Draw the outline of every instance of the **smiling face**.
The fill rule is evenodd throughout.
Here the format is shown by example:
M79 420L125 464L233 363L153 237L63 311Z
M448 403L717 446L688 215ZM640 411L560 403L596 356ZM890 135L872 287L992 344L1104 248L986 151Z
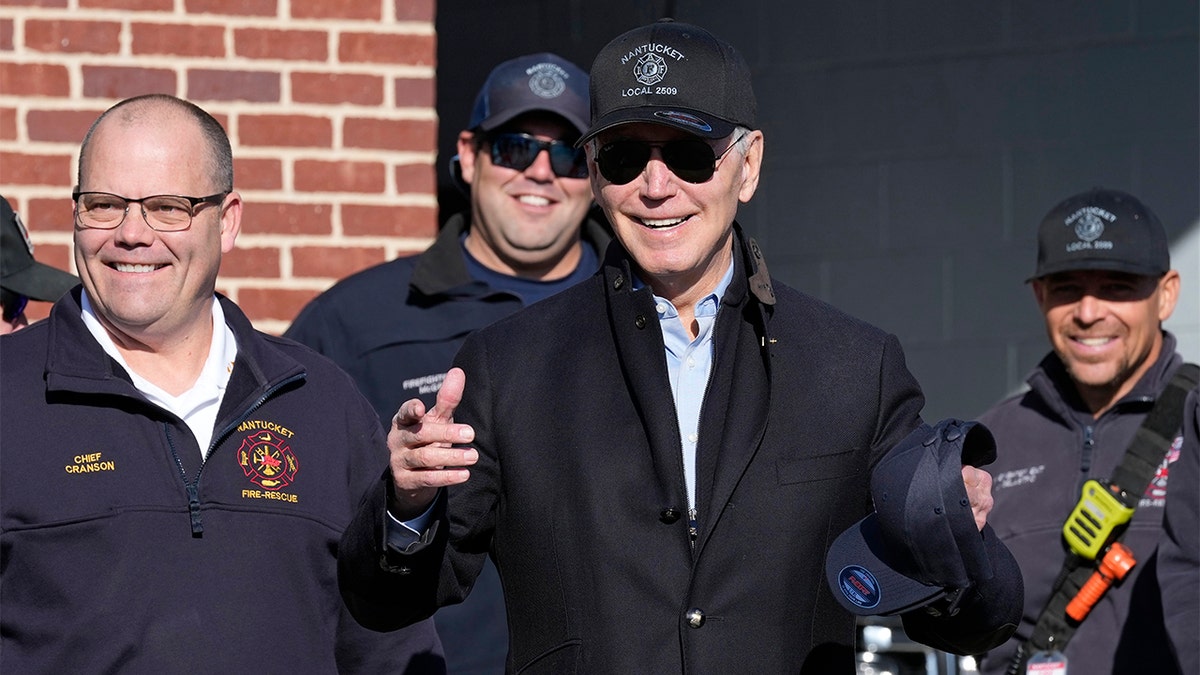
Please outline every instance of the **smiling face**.
M548 280L564 277L574 271L580 258L579 244L581 224L592 201L591 188L586 178L566 178L554 175L547 150L539 152L534 162L524 171L493 165L487 142L478 143L474 133L465 130L459 135L458 148L463 180L471 186L472 222L466 245L471 255L488 268L509 275ZM524 133L544 141L561 140L569 144L579 137L578 131L561 118L552 114L528 113L490 133Z
M148 226L139 204L132 204L121 226L110 230L88 228L76 223L74 252L80 277L100 320L120 345L129 339L152 345L211 329L211 303L222 253L232 250L240 226L241 202L238 193L230 193L220 205L197 206L190 228L179 232L157 232ZM80 173L80 191L108 192L134 199L161 194L201 196L217 193L229 186L217 184L212 156L197 123L176 109L152 104L108 116L94 131Z
M1156 360L1162 348L1161 323L1171 315L1178 296L1180 277L1173 269L1160 278L1156 278L1109 271L1077 271L1058 273L1035 279L1032 284L1053 348L1065 365L1085 402L1097 417L1130 391Z
M690 183L678 178L663 161L661 149L655 147L642 173L627 184L613 184L601 176L595 164L594 150L619 139L656 143L689 138L687 132L657 124L630 123L602 132L589 147L589 168L595 194L618 238L633 258L647 283L660 295L669 299L678 306L693 303L716 287L732 260L732 226L739 203L749 202L757 187L762 157L763 140L761 131L751 131L719 161L715 174L704 183ZM711 141L718 156L727 149L733 138Z

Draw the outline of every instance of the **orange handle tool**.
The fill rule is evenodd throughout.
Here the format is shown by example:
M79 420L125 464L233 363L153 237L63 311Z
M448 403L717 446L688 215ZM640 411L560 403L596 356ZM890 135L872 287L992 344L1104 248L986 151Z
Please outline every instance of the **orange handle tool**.
M1136 563L1132 551L1120 542L1114 542L1105 554L1097 569L1066 607L1066 613L1077 622L1081 622L1113 583L1124 578Z

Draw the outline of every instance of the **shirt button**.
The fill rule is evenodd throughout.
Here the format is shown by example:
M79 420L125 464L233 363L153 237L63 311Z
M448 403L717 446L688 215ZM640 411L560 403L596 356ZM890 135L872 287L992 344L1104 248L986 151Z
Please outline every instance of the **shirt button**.
M667 306L663 303L658 303L656 306L656 310L658 314L663 315L667 312Z
M705 616L703 611L694 607L688 611L685 616L688 625L692 628L701 628L705 622Z
M698 434L696 433L693 433L689 434L688 438L690 442L695 443L698 441Z

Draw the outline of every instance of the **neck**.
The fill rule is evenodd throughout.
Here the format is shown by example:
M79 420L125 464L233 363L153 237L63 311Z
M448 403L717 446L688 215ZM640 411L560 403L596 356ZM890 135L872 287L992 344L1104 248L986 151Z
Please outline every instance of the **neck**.
M549 258L526 261L515 258L503 256L473 232L469 232L464 241L464 246L469 254L482 265L496 272L516 277L541 281L554 281L568 276L576 270L582 257L582 246L579 236L575 237L572 243L556 255Z
M140 376L173 396L177 396L192 388L199 377L207 360L212 344L214 327L211 310L200 319L187 327L161 335L146 331L134 332L122 330L100 315L96 315L127 365Z

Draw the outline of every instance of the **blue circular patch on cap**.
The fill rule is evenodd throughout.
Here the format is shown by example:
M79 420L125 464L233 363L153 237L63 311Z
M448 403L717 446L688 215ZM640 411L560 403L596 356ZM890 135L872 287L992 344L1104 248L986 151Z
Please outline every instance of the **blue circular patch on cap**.
M843 568L839 573L838 586L845 597L853 604L864 609L872 609L880 603L881 597L880 585L872 573L863 567L855 565L851 565Z

